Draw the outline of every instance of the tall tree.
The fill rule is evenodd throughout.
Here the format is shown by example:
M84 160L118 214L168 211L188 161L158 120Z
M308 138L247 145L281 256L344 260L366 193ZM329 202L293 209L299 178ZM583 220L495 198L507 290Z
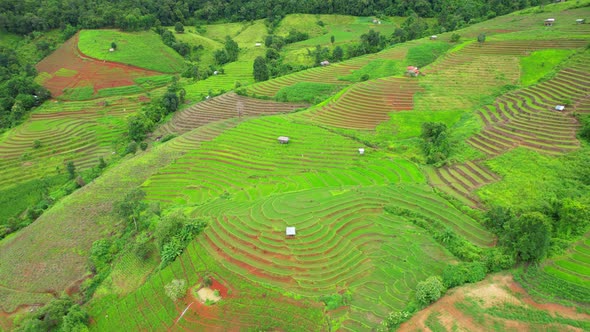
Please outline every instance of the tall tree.
M505 227L505 234L502 240L505 245L510 248L519 260L527 262L537 262L544 258L548 252L552 230L552 226L549 218L539 212L530 212L522 215L518 218L513 219L508 222Z
M269 78L269 72L265 58L261 56L258 56L255 60L253 66L253 74L255 81L259 82L268 80Z

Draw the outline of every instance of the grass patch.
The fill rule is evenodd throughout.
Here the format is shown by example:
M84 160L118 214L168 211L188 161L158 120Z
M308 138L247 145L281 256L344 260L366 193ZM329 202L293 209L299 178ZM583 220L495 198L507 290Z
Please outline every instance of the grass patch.
M130 86L124 86L111 88L107 88L99 90L97 94L98 98L99 97L122 96L131 94L135 94L140 93L145 91L142 87L136 85L132 85Z
M410 48L407 55L406 60L407 64L412 66L423 67L435 61L438 57L442 55L454 45L448 43L442 42L430 42L428 43L424 43Z
M76 101L78 101L92 99L94 94L94 87L90 86L86 86L84 87L74 88L70 88L64 89L64 93L57 99Z
M65 68L61 68L57 71L56 71L54 75L60 77L71 77L75 76L78 72L75 70L73 70Z
M34 81L37 83L42 85L44 82L52 78L54 76L46 72L41 72L35 77Z
M402 63L401 65L400 61L381 59L376 60L372 61L358 70L353 71L351 74L344 76L339 77L339 80L357 82L369 79L374 79L383 77L394 76L402 74L403 72Z
M306 82L299 82L293 85L285 87L279 90L275 96L275 100L286 102L300 102L302 101L314 104L318 103L324 100L341 89L341 87L333 84Z
M114 30L82 30L79 35L79 41L78 45L81 52L91 57L103 60L118 62L156 71L167 73L174 73L178 72L182 69L184 62L183 58L171 48L163 44L160 37L155 33L150 31L127 33ZM117 48L115 52L108 52L112 42L117 43Z
M544 50L532 52L530 56L524 57L520 59L521 73L521 85L526 86L533 85L546 76L554 72L555 67L575 52L571 50L555 49L547 49L549 50Z

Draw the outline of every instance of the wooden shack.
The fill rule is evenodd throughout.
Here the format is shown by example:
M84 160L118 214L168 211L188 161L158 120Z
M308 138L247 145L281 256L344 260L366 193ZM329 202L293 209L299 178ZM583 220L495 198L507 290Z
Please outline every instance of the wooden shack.
M278 140L280 144L285 144L289 143L289 137L285 136L282 136L278 137Z

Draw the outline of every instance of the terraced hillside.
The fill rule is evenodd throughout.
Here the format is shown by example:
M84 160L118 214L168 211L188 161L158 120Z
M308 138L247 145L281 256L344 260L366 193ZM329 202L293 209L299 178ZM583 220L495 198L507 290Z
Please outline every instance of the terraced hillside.
M388 113L395 111L409 110L413 110L413 99L416 92L421 90L417 81L410 78L384 78L353 85L337 98L331 100L323 106L305 113L305 117L315 122L336 127L368 130L373 129L380 123L389 119Z
M267 100L262 100L240 96L232 92L196 104L175 114L173 118L163 126L159 128L155 135L171 133L177 134L181 134L209 123L222 120L239 117L247 117L259 115L268 115L288 112L300 108L305 108L309 105L301 103L280 103Z
M576 138L576 131L579 126L576 120L572 116L568 108L561 112L554 109L556 105L565 104L573 104L588 97L590 90L590 78L587 74L590 69L590 53L578 57L552 79L529 88L522 89L505 95L499 98L493 106L486 107L478 112L486 126L482 132L470 139L469 143L490 156L497 155L518 146L523 146L544 153L565 153L578 148L579 144Z
M298 124L281 117L267 117L246 122L218 138L198 151L189 151L173 165L162 170L144 185L148 199L187 204L204 202L222 195L229 195L241 200L262 197L274 193L327 186L379 184L404 181L423 182L423 177L415 165L403 159L393 159L381 152L366 149L366 155L359 155L359 143L316 127ZM278 136L290 136L289 144L282 145L277 142Z
M135 98L121 98L111 99L108 106L95 102L55 102L47 104L33 114L28 122L9 132L0 142L0 187L5 187L29 180L65 171L65 164L70 161L74 162L77 169L82 170L97 165L99 156L105 157L113 153L113 140L117 139L126 129L125 117L133 113L137 106ZM40 147L35 148L35 141L39 141Z

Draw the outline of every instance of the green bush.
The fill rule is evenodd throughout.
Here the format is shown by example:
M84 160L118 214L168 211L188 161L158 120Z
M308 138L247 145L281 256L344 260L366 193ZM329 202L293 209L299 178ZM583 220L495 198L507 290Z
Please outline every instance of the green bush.
M473 262L469 263L460 263L456 265L449 265L443 270L442 277L442 282L446 288L450 288L462 285L466 283L472 283L483 280L485 277L487 272L487 268L484 263L480 262Z
M147 142L141 142L139 146L142 151L145 151L146 150L148 146Z
M446 290L441 278L437 276L432 276L423 281L418 283L416 287L416 299L419 303L423 305L427 305L434 302L440 298L444 294Z
M164 286L165 292L168 297L173 301L175 302L179 299L185 296L187 289L186 280L182 279L174 279L169 283Z
M329 295L325 295L320 297L320 301L324 303L326 305L326 309L329 310L333 310L343 306L349 305L352 298L350 293L348 292L343 293L345 294L338 294L340 293Z

